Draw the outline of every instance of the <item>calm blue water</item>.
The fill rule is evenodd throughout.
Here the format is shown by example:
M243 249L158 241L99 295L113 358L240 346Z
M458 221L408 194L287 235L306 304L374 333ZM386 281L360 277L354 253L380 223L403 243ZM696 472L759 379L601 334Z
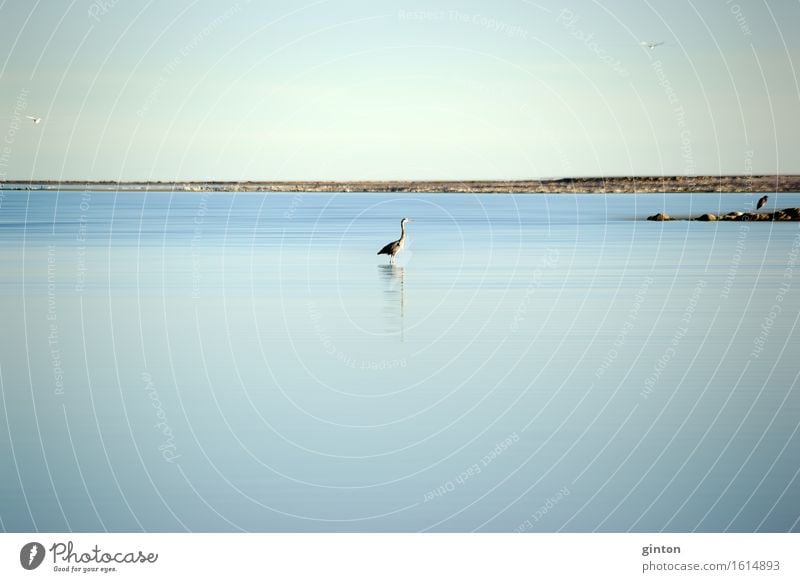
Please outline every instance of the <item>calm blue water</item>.
M452 195L6 192L0 193L0 467L0 525L6 531L798 531L800 525L798 350L800 302L800 227L797 223L655 223L635 220L662 210L677 215L750 208L757 195ZM375 251L399 235L399 218L412 216L405 250L393 267ZM770 207L800 206L800 194L771 195Z

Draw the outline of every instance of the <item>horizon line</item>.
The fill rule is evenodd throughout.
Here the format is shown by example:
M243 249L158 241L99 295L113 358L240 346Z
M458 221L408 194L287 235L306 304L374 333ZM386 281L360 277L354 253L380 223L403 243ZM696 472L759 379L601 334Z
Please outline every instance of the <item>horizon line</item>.
M708 174L685 175L681 174L635 174L568 176L559 176L535 178L441 178L429 179L425 178L373 179L220 179L209 178L205 179L192 178L180 179L126 179L122 180L106 179L54 179L50 178L38 179L12 179L6 178L0 179L0 184L172 184L184 184L188 183L203 184L262 184L295 183L344 184L355 183L520 183L566 181L571 180L676 180L722 179L800 179L800 172L794 173Z

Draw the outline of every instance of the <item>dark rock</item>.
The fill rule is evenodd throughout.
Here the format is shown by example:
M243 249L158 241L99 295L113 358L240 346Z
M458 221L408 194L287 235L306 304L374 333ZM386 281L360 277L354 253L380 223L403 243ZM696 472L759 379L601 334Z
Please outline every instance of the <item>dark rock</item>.
M800 222L800 207L795 207L771 212L749 212L745 213L737 211L728 212L727 214L717 216L711 213L707 213L690 220L701 221L717 221L721 220L728 221L795 221ZM666 214L661 213L647 217L647 220L658 221L677 220Z

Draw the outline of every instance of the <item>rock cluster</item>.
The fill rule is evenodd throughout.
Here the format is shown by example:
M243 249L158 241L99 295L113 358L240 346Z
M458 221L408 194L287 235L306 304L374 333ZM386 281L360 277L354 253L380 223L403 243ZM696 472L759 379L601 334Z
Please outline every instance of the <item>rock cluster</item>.
M746 213L740 212L732 212L718 216L710 213L706 213L694 218L687 219L689 220L702 221L800 221L800 208L787 208L782 210L778 210L774 212L750 212ZM684 220L673 218L663 212L647 217L647 220L654 221L661 221Z

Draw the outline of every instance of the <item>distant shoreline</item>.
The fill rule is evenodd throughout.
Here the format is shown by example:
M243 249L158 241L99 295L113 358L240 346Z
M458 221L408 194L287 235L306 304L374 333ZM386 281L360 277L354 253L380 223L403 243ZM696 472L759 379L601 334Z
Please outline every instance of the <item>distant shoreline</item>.
M686 176L598 177L522 180L416 181L412 180L394 181L173 181L169 182L151 181L56 181L50 180L34 181L10 180L0 181L0 190L80 190L103 191L266 192L342 192L399 193L580 193L725 193L800 192L800 175L786 175L778 176L758 175L754 176Z

